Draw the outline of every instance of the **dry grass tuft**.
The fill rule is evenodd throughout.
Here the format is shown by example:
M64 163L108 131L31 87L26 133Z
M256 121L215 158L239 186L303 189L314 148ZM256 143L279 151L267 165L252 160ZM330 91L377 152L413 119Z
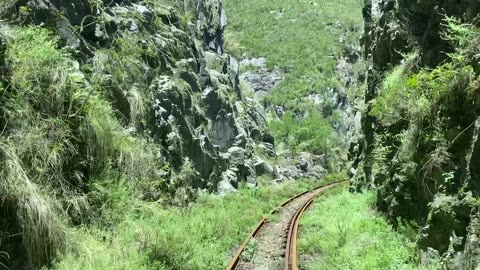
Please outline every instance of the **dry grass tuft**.
M16 206L16 211L19 225L23 231L23 243L28 253L32 264L36 266L41 266L47 264L52 255L64 249L65 235L57 208L47 196L43 196L41 191L30 179L23 167L21 162L13 149L8 145L4 143L0 143L0 170L1 174L0 189L0 201L4 202L7 201L14 202Z

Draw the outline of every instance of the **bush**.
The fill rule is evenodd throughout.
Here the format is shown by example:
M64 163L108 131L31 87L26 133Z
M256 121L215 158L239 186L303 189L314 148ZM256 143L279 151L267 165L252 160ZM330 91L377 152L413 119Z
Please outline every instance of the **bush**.
M6 54L6 64L10 66L12 70L12 75L9 81L15 90L13 94L14 102L21 104L26 102L39 112L53 116L59 116L66 112L64 105L70 101L72 79L71 76L74 75L75 69L78 64L68 57L65 51L57 48L58 37L52 35L48 30L38 27L27 27L15 31L13 37L8 42Z
M322 116L319 112L312 111L310 115L304 118L297 120L293 114L289 112L285 113L279 120L273 120L269 122L269 128L272 132L277 140L284 142L295 152L306 151L318 154L326 153L333 144L332 138L333 130L330 124Z
M143 128L146 123L146 101L150 98L147 91L149 78L154 77L154 71L147 64L147 59L156 59L151 61L157 61L156 57L156 49L150 40L139 35L126 34L117 36L114 40L111 48L98 50L93 60L93 64L91 67L91 74L92 82L96 85L107 95L111 98L120 118L126 123L131 125L139 129Z
M471 92L477 84L474 73L473 67L462 61L455 60L441 65L432 70L427 68L422 68L415 73L417 54L412 54L406 58L403 64L397 67L385 77L380 89L379 94L372 103L372 106L369 114L378 118L386 126L392 125L400 120L409 121L419 121L433 115L458 93L464 92Z
M9 87L2 89L1 110L5 118L6 126L2 128L2 137L0 141L0 211L13 212L17 221L12 221L10 228L1 222L0 232L11 233L12 228L16 233L19 229L24 232L20 238L32 264L39 267L47 264L65 246L66 232L66 224L83 222L90 213L89 198L86 193L92 189L92 179L102 174L113 174L132 182L139 183L146 180L157 181L157 169L161 167L157 145L140 137L134 137L119 123L111 104L105 97L102 85L88 83L77 62L63 49L58 48L59 39L44 28L30 26L15 28L13 34L7 38L6 63L12 70L12 75L6 78ZM19 256L11 254L14 259Z

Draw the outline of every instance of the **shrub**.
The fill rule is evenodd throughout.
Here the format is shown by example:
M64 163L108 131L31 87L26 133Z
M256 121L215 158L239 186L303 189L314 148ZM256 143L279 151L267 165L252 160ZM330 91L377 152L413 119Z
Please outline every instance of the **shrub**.
M319 112L312 111L310 115L304 118L297 120L293 114L289 112L285 113L279 120L272 120L269 124L269 128L277 139L287 144L294 152L307 151L318 154L326 153L328 149L332 146L332 137L333 130L330 124L322 116Z
M32 264L39 267L47 264L65 246L66 232L65 225L70 221L76 223L89 219L90 210L89 201L94 200L95 194L84 194L92 189L92 179L102 174L113 174L132 182L139 183L146 180L158 181L157 171L161 164L158 154L158 146L140 137L134 137L119 123L111 104L105 97L104 88L98 84L90 85L81 71L78 63L63 49L58 48L58 38L45 29L31 26L15 28L12 37L7 38L6 63L12 69L12 75L6 78L10 86L2 90L2 111L7 124L2 130L2 138L0 142L0 211L13 211L18 220L13 226L23 231L22 240ZM1 225L0 231L12 230Z
M443 39L451 43L452 47L455 48L455 53L448 55L452 58L458 60L465 60L474 56L476 51L478 53L478 44L480 44L480 30L472 24L468 23L463 23L459 18L445 16L443 26L445 30L441 33Z
M386 125L391 125L400 119L398 118L409 120L409 113L418 97L421 93L415 91L416 83L415 79L408 79L411 72L417 61L418 56L417 52L407 56L402 64L386 75L380 88L378 97L374 100L369 114L378 118Z
M473 67L462 61L455 61L442 64L432 70L425 68L420 69L417 73L414 73L414 66L411 61L416 61L416 53L407 57L403 64L396 68L386 76L380 89L380 93L373 102L369 114L378 118L382 124L388 126L398 122L399 118L406 121L419 121L433 115L457 94L463 92L471 92L476 83Z
M108 95L113 100L113 104L120 114L120 117L127 123L137 128L141 128L145 125L146 103L148 92L146 90L148 86L148 78L152 76L152 71L146 62L146 58L154 59L156 51L148 38L129 34L123 34L115 38L111 48L98 50L93 60L93 64L91 68L92 78L92 82Z
M6 54L6 63L12 68L12 75L9 81L16 91L14 92L15 102L20 104L26 102L39 112L53 116L59 116L65 113L65 104L69 102L72 89L70 86L69 76L75 72L75 66L79 66L72 59L67 56L65 51L57 48L58 37L52 35L48 30L38 27L27 27L15 31L13 37L8 42Z

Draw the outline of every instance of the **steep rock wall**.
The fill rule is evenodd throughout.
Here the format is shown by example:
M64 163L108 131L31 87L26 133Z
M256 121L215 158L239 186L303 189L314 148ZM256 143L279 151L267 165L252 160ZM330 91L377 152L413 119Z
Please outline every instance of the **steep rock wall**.
M431 256L441 255L445 267L451 269L475 269L478 265L478 205L477 200L479 192L477 168L480 164L478 160L478 124L479 108L476 99L476 92L468 92L472 79L461 80L464 71L472 78L478 75L477 58L459 52L460 42L448 42L449 26L445 16L458 18L465 23L474 23L480 8L478 1L423 1L395 0L385 1L367 0L363 11L365 22L365 33L363 38L364 54L371 63L367 77L367 87L364 97L366 108L362 115L362 127L350 149L352 168L350 172L353 189L373 188L378 190L377 207L386 213L395 225L400 225L400 221L413 222L420 226L421 235L418 244L424 252L422 257L426 263ZM425 98L426 113L422 113L420 98ZM452 53L465 56L464 60L457 62ZM415 101L405 97L407 92L419 98ZM430 93L441 92L439 96Z
M200 177L195 187L215 189L221 175L229 166L228 158L222 161L218 153L240 144L250 160L253 156L251 134L255 132L260 140L266 132L262 109L251 100L247 101L240 96L238 85L238 63L234 58L223 54L223 33L227 20L221 1L173 1L163 4L152 4L148 1L101 1L94 6L92 1L67 2L63 1L33 1L23 0L12 4L8 11L16 14L14 18L24 24L43 25L60 35L64 44L77 50L76 55L82 67L93 66L92 79L108 84L112 70L100 65L99 57L115 68L126 68L116 64L112 55L102 54L105 49L121 50L120 39L131 38L132 46L139 46L141 51L135 67L138 75L142 74L143 78L123 76L123 85L112 85L108 93L124 124L131 127L131 131L140 133L146 130L162 147L162 155L177 169L182 165L185 158L191 159ZM136 119L133 96L138 94L144 101L146 119ZM238 107L246 113L240 116ZM239 178L250 176L248 171ZM221 135L216 134L224 129Z

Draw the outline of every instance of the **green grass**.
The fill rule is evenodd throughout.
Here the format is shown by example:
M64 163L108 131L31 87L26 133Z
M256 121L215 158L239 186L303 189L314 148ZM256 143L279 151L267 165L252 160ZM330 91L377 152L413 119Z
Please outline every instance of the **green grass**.
M225 4L230 20L227 29L227 50L240 56L236 47L242 47L245 53L251 56L266 57L270 66L276 66L288 70L286 80L275 92L272 101L278 104L287 104L297 108L296 100L308 94L321 92L327 87L338 85L334 72L336 60L341 54L342 46L338 41L341 35L345 35L346 44L357 44L363 21L361 13L362 1L356 0L347 0L331 1L327 0L313 1L304 0L300 1L281 0L277 1L261 0L226 0ZM240 44L232 49L230 44Z
M314 206L306 213L301 222L300 254L307 257L305 269L353 269L357 270L364 269L424 269L419 264L414 243L409 241L407 237L394 231L384 218L378 215L373 209L375 201L375 195L372 191L361 194L352 194L344 188L337 188L316 200ZM433 264L429 269L437 269Z
M311 181L290 182L279 185L264 186L257 189L240 189L239 192L221 197L202 193L196 203L188 207L163 207L157 203L149 203L136 200L132 190L125 184L119 184L115 181L105 181L98 184L97 191L105 204L101 207L105 210L103 214L105 224L111 222L110 226L101 225L72 229L69 234L68 251L55 265L54 269L223 269L239 245L258 221L287 198L319 184Z
M453 17L444 17L442 36L445 42L449 43L455 48L454 52L448 54L451 60L440 64L433 69L420 66L421 61L419 52L414 52L404 56L404 62L385 75L379 90L379 94L372 103L372 107L368 114L376 117L383 125L388 126L396 123L400 119L412 122L424 120L430 118L438 119L437 112L448 105L452 107L456 106L452 101L458 93L467 92L469 99L478 89L479 82L475 74L475 68L470 57L476 54L480 38L480 30L473 25L465 24Z
M297 121L291 112L287 112L279 119L275 119L270 121L268 126L270 131L276 135L275 137L285 143L288 148L298 152L303 151L307 151L316 154L320 154L325 153L333 146L336 141L331 136L333 133L333 129L329 123L316 111L312 111L309 117Z
M0 80L3 85L0 100L0 112L3 124L0 145L0 212L13 212L16 218L0 223L0 234L10 235L23 231L21 236L1 244L14 260L20 255L14 254L16 245L23 245L33 266L40 267L47 264L55 255L66 247L66 227L84 221L92 213L90 203L93 199L87 195L92 180L103 174L113 174L140 185L147 179L151 181L162 181L157 175L157 169L162 165L157 153L158 146L140 136L134 137L123 127L115 116L115 111L99 84L86 82L86 75L79 71L79 65L67 51L59 46L59 38L50 31L40 27L12 27L11 33L1 34L6 43L5 62L11 70L11 75Z
M343 48L347 46L357 46L363 23L361 11L363 1L355 0L340 0L336 1L324 0L313 1L307 0L294 1L288 0L225 0L225 4L229 20L226 36L226 51L240 58L244 53L249 57L265 57L270 68L277 67L286 72L284 81L279 85L265 98L264 103L272 105L282 105L292 113L270 125L277 141L286 143L293 151L303 151L307 149L318 152L324 152L332 147L332 142L327 139L335 136L331 129L324 124L336 121L335 113L330 110L328 89L345 86L337 77L335 68L337 61L341 56ZM305 98L311 94L320 94L324 96L325 105L315 105ZM286 136L284 131L289 129L303 129L299 134L292 133ZM309 134L320 127L321 135ZM293 114L305 119L301 121L292 117ZM338 39L343 39L345 43L340 43Z

